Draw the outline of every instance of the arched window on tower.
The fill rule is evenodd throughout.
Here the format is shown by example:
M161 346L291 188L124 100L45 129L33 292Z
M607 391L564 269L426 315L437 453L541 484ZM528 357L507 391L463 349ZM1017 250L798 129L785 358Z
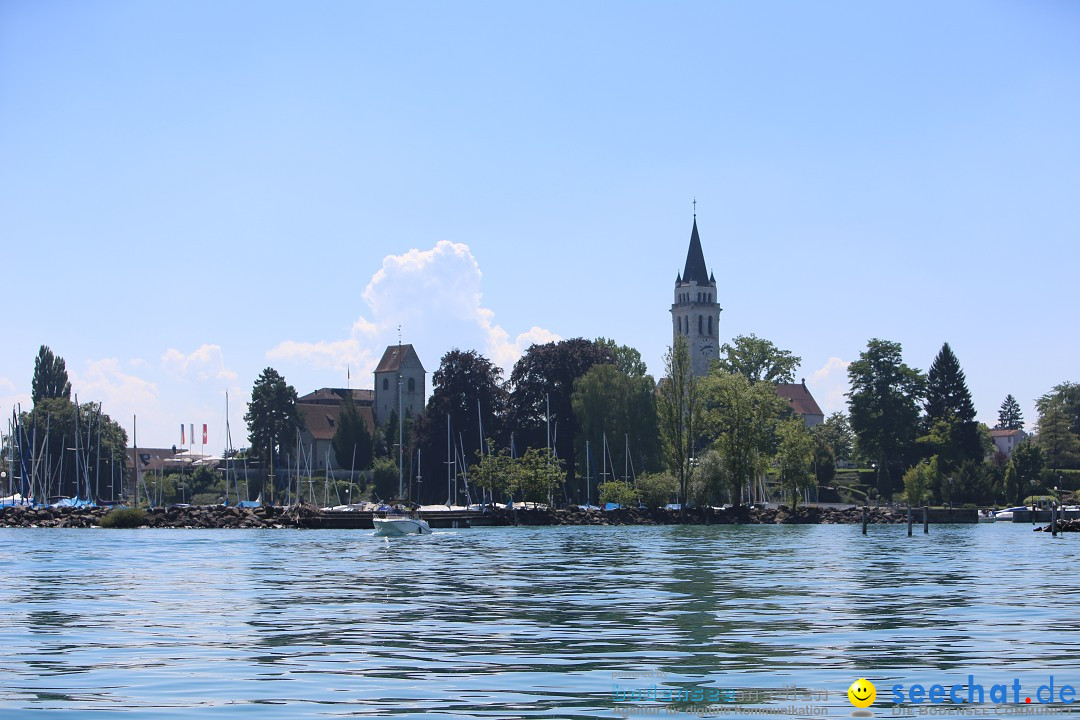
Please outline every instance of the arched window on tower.
M388 379L384 378L383 383L383 391L388 390Z
M677 332L680 333L682 332L682 327L681 316L676 316L677 322Z
M711 336L713 335L713 318L710 316L708 319L708 335Z
M684 316L683 320L684 324L684 331L687 336L689 335L689 326L690 328L688 316Z
M698 320L698 334L700 335L704 334L703 331L703 316L699 315Z

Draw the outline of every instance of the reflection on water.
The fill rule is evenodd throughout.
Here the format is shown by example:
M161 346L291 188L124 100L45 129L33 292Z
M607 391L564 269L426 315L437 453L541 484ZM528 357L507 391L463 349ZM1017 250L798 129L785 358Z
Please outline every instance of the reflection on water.
M1 530L0 557L5 570L0 621L0 709L113 710L149 717L201 708L276 717L409 714L418 717L612 717L612 688L826 688L832 715L850 712L844 692L853 679L866 675L882 689L894 683L961 683L972 673L990 683L1020 678L1038 685L1054 674L1058 682L1080 685L1080 670L1074 670L1080 637L1068 631L1080 609L1077 590L1064 578L1079 537L1052 539L1021 525L933 526L930 536L907 537L904 526L873 526L865 537L857 526L511 528L441 531L425 537L386 540L364 531ZM658 672L663 678L628 679L612 673Z

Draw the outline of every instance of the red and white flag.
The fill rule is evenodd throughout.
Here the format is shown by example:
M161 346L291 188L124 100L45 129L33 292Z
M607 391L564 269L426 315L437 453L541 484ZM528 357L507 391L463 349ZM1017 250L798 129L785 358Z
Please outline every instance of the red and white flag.
M191 423L189 426L190 430L190 434L191 442L193 445L195 436L194 423Z
M207 442L207 424L204 423L202 426L202 443L204 446Z
M185 445L185 426L182 422L180 426L181 436L181 446Z

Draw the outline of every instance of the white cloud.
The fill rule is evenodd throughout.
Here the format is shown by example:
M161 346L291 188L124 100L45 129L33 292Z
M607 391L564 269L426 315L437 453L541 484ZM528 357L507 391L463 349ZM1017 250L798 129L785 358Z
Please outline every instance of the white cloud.
M136 376L123 372L119 361L114 358L106 358L88 362L85 370L80 372L71 371L71 378L73 393L79 396L80 403L91 401L100 402L104 411L125 426L126 419L139 414L147 416L157 413L159 396L157 384Z
M221 346L214 344L203 344L191 353L185 354L174 348L168 349L161 358L162 366L169 372L178 378L195 379L200 381L213 380L234 381L238 375L226 367Z
M305 362L316 367L333 369L343 371L350 367L373 372L376 362L369 349L362 347L359 338L355 337L349 339L329 342L323 341L312 343L285 341L266 353L270 360L292 360Z
M815 398L826 415L836 411L847 412L847 401L846 394L850 388L847 371L850 362L837 357L830 357L824 366L813 372L808 385Z
M15 383L8 378L0 376L0 416L10 418L11 411L20 407L24 410L29 410L32 406L32 400L30 392L19 392ZM6 426L4 426L4 432L6 432Z
M386 255L380 269L374 273L361 295L368 311L356 320L347 339L314 342L284 341L266 353L268 358L301 361L317 366L342 370L348 365L357 369L359 377L372 373L384 346L397 341L399 325L404 341L415 343L420 351L439 352L454 346L480 350L498 365L508 370L530 344L561 339L554 332L535 326L514 336L495 321L495 311L482 305L482 272L468 245L441 240L429 250L412 249L400 255Z

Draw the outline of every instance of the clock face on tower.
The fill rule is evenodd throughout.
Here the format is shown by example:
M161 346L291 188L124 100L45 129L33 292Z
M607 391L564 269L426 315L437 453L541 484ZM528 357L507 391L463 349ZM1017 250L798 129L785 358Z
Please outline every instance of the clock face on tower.
M700 350L701 354L706 355L711 351L715 350L715 346L711 344L706 344L701 346Z

